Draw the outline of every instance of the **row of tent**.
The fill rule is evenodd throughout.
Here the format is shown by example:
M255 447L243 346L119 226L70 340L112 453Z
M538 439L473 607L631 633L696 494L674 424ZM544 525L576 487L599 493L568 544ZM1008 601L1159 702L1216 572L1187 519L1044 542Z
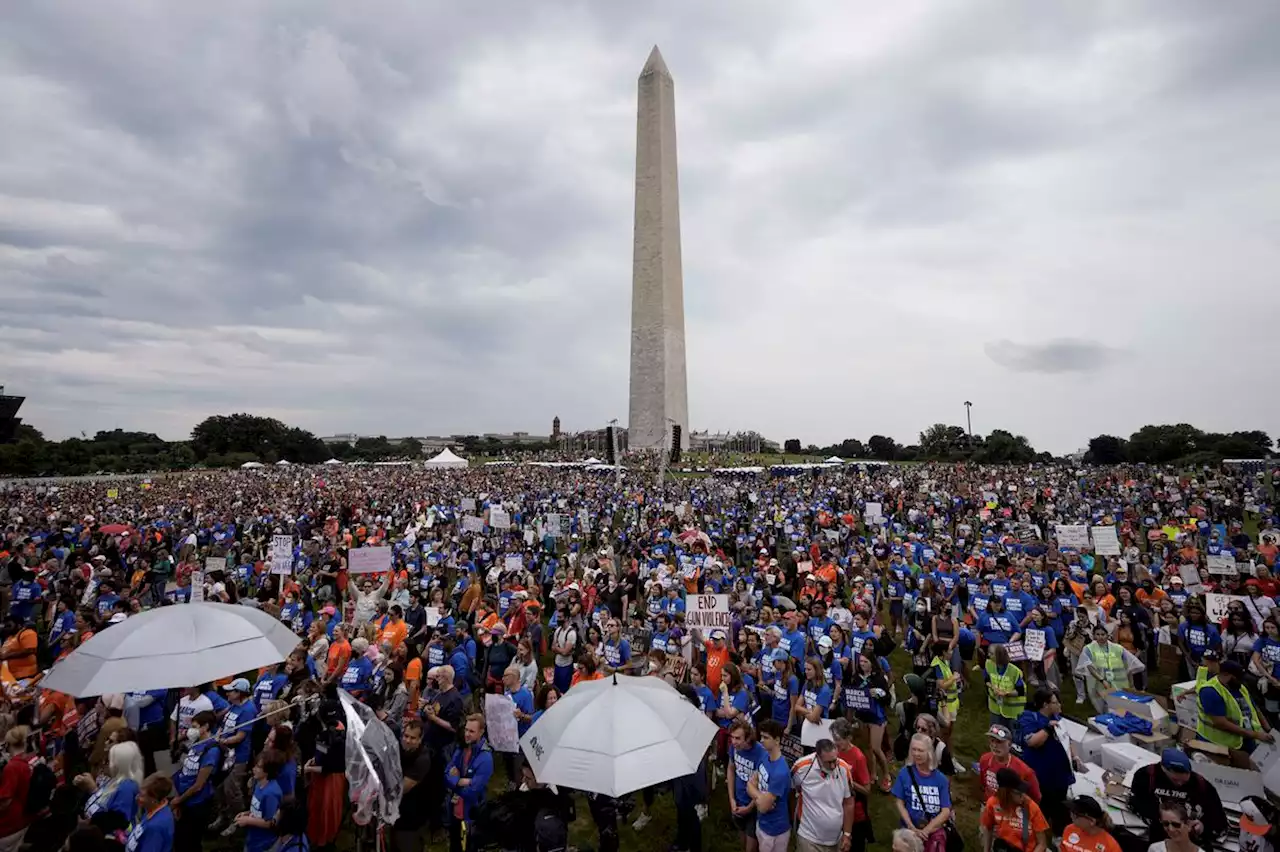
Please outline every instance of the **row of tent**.
M464 469L469 466L466 460L446 448L424 463L425 467L443 469ZM768 469L774 472L820 469L846 464L845 460L834 456L822 462L775 465ZM530 462L531 466L549 468L613 468L600 460L593 457L582 461L562 462ZM756 474L764 472L764 467L716 468L711 473L722 474ZM407 461L373 462L374 466L406 466L412 463ZM263 463L251 461L241 465L241 469L261 469L267 466ZM512 461L491 461L484 464L489 467L514 465ZM889 462L854 460L851 464L866 465L883 465ZM330 466L344 465L342 461L332 458L322 464ZM290 462L282 459L274 464L278 467L291 466ZM351 466L365 465L369 462L356 461L344 464Z
M468 462L455 454L450 449L446 448L435 456L424 463L426 467L442 469L464 469L468 467ZM350 466L360 466L370 464L366 462L360 461L345 463L334 457L322 463L327 466L345 465ZM382 462L374 462L373 466L407 466L412 463L408 461L386 461ZM242 470L263 469L267 466L261 462L251 461L241 465ZM283 459L275 463L275 467L284 467L291 466L291 462Z

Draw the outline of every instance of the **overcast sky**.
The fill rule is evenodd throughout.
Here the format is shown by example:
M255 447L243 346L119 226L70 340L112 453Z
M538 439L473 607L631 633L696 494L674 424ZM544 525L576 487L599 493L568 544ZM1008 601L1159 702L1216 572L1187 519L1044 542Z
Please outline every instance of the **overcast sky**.
M636 76L657 42L676 81L691 427L747 430L819 444L883 432L907 444L934 421L962 425L968 398L976 432L1005 427L1054 452L1070 452L1101 431L1124 435L1151 421L1280 433L1274 378L1280 286L1280 2L1123 2L649 2L220 2L9 0L0 40L0 380L27 400L23 418L53 438L120 426L182 439L203 416L241 411L274 416L318 433L429 434L522 430L545 434L557 413L569 431L627 418Z

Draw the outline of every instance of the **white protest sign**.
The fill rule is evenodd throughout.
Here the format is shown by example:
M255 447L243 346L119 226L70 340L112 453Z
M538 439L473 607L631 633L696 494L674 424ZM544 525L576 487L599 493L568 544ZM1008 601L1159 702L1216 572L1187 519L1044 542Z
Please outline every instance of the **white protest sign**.
M824 529L823 532L826 538L831 541L838 541L840 536L839 531L834 529Z
M504 560L504 569L507 571L519 571L523 569L523 560L522 556L518 554L507 555Z
M523 534L523 539L526 545L532 545L534 541L535 537L535 532L532 530L525 530Z
M1121 550L1115 526L1095 526L1090 529L1095 553L1102 556L1121 555Z
M1238 570L1234 556L1229 554L1207 555L1207 567L1210 574L1229 576L1237 576Z
M1074 549L1081 550L1090 548L1089 529L1087 525L1079 524L1073 525L1057 524L1055 533L1059 549Z
M1184 564L1178 566L1179 576L1183 579L1185 588L1190 592L1197 593L1202 590L1201 582L1199 573L1195 565Z
M190 578L190 603L199 603L204 601L204 573L200 571L192 571Z
M438 625L441 619L441 615L440 608L435 606L424 607L426 619L426 626L430 627L434 627Z
M546 534L552 537L561 537L561 516L557 513L548 513L546 517L545 528Z
M272 537L270 562L271 566L270 573L276 575L287 575L292 573L293 565L293 544L292 537L288 535L276 535Z
M464 516L462 519L462 528L464 532L481 533L484 528L484 523L482 518L475 516Z
M476 498L466 497L461 499L461 510L467 512L474 512L476 509Z
M220 557L207 557L204 562L204 572L210 572L221 571L225 569L225 559Z
M579 525L581 533L585 535L586 533L590 532L590 512L586 509L579 509L578 514Z
M865 522L869 525L877 525L883 522L883 511L881 502L869 502L865 504L864 515Z
M511 753L519 752L519 743L517 721L514 715L515 706L511 696L503 694L487 694L485 698L484 711L487 734L490 746L497 751Z
M392 548L384 546L385 547L368 547L349 550L348 563L348 571L352 574L375 573L387 571L391 568Z
M1023 645L1026 658L1032 661L1039 661L1043 659L1046 644L1045 633L1043 630L1034 628L1027 628L1023 635Z
M506 530L510 528L510 514L501 508L491 507L489 511L489 525L496 530Z
M816 724L805 719L803 723L800 740L802 746L814 747L820 739L831 740L831 725L834 720L830 719L822 719Z
M686 625L689 629L700 628L705 635L712 629L721 629L727 631L731 628L731 617L728 594L692 595L687 599Z
M1248 600L1245 596L1210 593L1205 595L1206 615L1210 623L1215 624L1226 618L1228 606L1233 601L1237 601L1243 604Z

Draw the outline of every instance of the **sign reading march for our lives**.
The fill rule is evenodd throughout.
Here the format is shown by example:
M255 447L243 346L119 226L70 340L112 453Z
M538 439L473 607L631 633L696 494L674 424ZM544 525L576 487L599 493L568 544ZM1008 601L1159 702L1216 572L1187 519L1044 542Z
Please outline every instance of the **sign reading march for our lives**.
M293 566L293 541L290 535L274 535L271 542L270 567L270 574L284 575L291 574Z
M1083 550L1090 548L1089 530L1088 526L1083 524L1071 525L1057 524L1056 529L1056 536L1059 549L1070 549Z
M1102 556L1121 556L1121 549L1115 526L1107 526L1094 526L1090 529L1095 554Z
M1248 599L1244 596L1210 593L1205 595L1205 601L1206 615L1210 623L1217 624L1226 618L1228 606L1233 601L1238 601L1244 604Z
M373 547L356 548L349 551L348 560L348 571L352 574L375 573L388 571L391 567L392 555L392 548L387 546Z
M698 628L705 634L713 629L722 629L728 631L732 625L728 594L724 594L690 596L687 601L686 618L686 625L689 629Z
M1207 568L1210 574L1228 576L1235 576L1239 573L1234 556L1229 554L1207 555Z
M491 507L489 510L489 526L496 530L506 530L510 528L510 514L501 508Z

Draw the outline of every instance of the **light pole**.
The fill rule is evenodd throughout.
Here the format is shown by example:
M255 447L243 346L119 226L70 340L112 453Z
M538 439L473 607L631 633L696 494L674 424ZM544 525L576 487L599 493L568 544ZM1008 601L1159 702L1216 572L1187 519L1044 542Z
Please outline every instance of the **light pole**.
M617 427L618 421L616 418L609 421L609 425L613 427L612 432L611 445L608 449L612 451L614 461L615 473L615 491L621 492L621 480L622 460L618 445L618 431ZM608 431L605 435L609 435Z
M966 411L966 417L969 437L971 441L972 439L971 408L973 402L965 400L964 404Z

